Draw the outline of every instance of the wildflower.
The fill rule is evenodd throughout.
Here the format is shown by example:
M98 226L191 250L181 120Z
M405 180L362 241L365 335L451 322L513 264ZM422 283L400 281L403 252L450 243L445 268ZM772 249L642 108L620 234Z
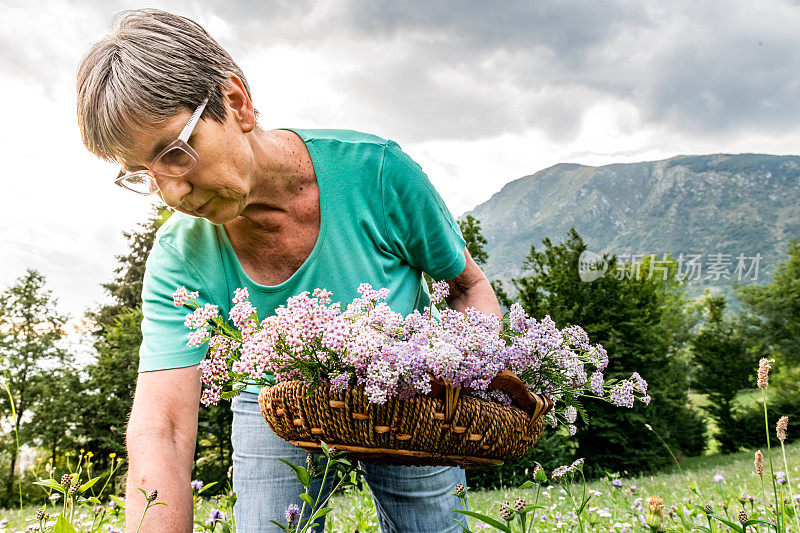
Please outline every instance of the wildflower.
M761 451L757 450L755 453L754 463L755 471L758 476L763 476L764 472L764 457Z
M439 303L445 299L449 294L449 286L446 280L441 280L443 281L434 282L432 286L433 286L433 292L430 296L430 299L433 304Z
M500 515L503 520L509 521L513 517L514 511L511 507L508 501L503 500L501 504Z
M659 529L662 525L664 504L662 499L657 496L653 496L648 499L648 508L646 518L646 523L648 527Z
M782 416L778 421L776 426L776 430L777 438L782 441L786 440L787 436L788 424L788 416Z
M61 485L66 486L64 487L69 486L72 482L72 476L69 474L63 474L61 478Z
M739 522L743 525L748 521L748 517L747 513L743 510L738 513L738 518Z
M460 483L458 483L455 487L455 488L454 492L456 496L461 496L465 494L466 492L466 488Z
M514 510L518 513L522 513L522 511L526 508L527 504L525 499L521 497L517 497L514 504Z
M775 480L778 485L782 485L786 483L786 480L785 473L781 471L778 471L774 473Z
M622 482L620 479L616 478L612 480L612 485L615 487L620 487L622 486Z
M285 511L285 517L287 524L291 524L295 522L299 517L300 513L300 509L298 505L294 504L290 504Z
M194 480L190 482L191 489L199 491L204 486L204 482L200 480Z
M710 504L706 504L704 507L704 512L708 515L712 514L713 510L712 506Z
M767 388L769 384L769 371L771 367L769 362L775 361L765 358L761 358L759 364L757 376L757 386L760 388Z
M153 489L146 497L146 498L149 504L150 503L156 500L158 496L158 494L157 489Z
M113 460L114 459L116 458L117 454L114 452L113 452L109 454L109 458Z
M721 474L717 473L719 474L714 475L713 480L717 483L722 483L725 481L725 477Z
M577 418L577 410L574 405L570 405L564 412L564 416L569 424L574 424Z
M36 510L36 520L42 521L40 520L44 519L49 518L49 513L46 513L44 507L42 507Z
M224 513L217 509L213 509L210 514L208 519L207 522L209 521L212 523L208 525L213 525L217 522L224 519L225 517Z

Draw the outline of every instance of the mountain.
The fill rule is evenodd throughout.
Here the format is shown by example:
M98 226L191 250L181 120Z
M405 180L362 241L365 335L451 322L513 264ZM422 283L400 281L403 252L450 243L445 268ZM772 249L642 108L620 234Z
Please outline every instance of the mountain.
M753 154L717 154L696 156L677 156L666 160L594 167L576 164L559 164L509 183L487 201L468 213L480 220L489 259L484 269L488 279L500 279L510 288L510 279L522 274L522 263L533 244L540 250L542 238L548 237L557 243L562 240L573 225L591 252L616 254L620 259L630 259L632 255L671 254L676 260L684 253L682 264L691 278L688 287L690 296L700 294L706 286L729 296L733 294L733 282L764 283L769 281L776 266L786 258L786 243L793 237L800 237L800 157Z

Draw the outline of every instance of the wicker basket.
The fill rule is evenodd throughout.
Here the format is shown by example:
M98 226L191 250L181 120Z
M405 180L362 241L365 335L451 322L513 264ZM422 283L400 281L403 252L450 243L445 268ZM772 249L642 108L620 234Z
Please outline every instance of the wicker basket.
M276 434L285 440L310 452L320 452L320 440L340 450L347 450L353 458L372 463L414 465L455 465L473 467L496 464L520 457L534 446L544 429L544 416L554 405L549 398L531 394L518 378L507 370L496 377L491 386L509 392L519 405L507 406L473 397L458 394L458 390L433 383L431 395L389 400L383 404L376 404L369 401L360 387L333 392L327 383L322 383L309 395L310 385L301 381L286 381L263 389L259 395L259 403L263 416Z

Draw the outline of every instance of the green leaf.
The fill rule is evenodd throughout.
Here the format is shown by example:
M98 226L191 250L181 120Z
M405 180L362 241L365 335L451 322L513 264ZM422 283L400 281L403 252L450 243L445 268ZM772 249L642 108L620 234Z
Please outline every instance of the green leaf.
M471 511L456 510L452 512L454 512L475 518L476 519L488 524L505 533L511 533L510 528L504 524L493 518L483 514Z
M53 533L78 533L75 529L70 523L63 515L59 515L54 526Z
M281 458L277 458L277 459L293 469L296 476L303 486L307 488L310 485L311 477L308 471L304 468L293 464L286 460Z
M219 483L216 481L209 483L204 485L199 491L198 489L198 494L201 494L208 489L214 486Z
M526 489L535 486L535 483L529 480L527 481L526 481L518 488L522 489Z
M576 515L580 515L580 514L588 503L592 496L591 494L590 496L585 499L582 503L578 510L576 511Z
M115 504L123 510L125 510L126 506L125 507L125 502L118 497L114 495L111 495L110 498L112 500L116 503Z
M709 515L713 518L731 527L735 531L741 533L745 533L741 525L716 515Z
M42 480L34 482L34 484L50 488L64 494L66 489L59 483L51 478L47 480Z
M80 486L79 491L81 494L91 487L100 480L99 476L88 481Z
M299 497L310 506L313 508L314 507L314 503L312 499L308 494L304 493L301 493Z
M289 531L289 529L283 524L273 520L270 520L270 522L281 528L281 530L285 531Z
M311 520L315 520L315 519L326 515L332 511L334 509L331 507L324 507L326 508L321 508L319 509L312 515Z
M532 510L541 508L545 508L545 506L539 505L534 505L533 504L526 506L520 513L520 514L524 514L529 512Z

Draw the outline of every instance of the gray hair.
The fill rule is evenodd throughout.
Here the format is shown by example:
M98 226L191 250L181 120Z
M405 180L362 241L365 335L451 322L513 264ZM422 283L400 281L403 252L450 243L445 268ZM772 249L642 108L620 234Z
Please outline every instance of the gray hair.
M155 9L121 11L112 22L113 32L92 46L82 60L77 73L77 99L78 121L83 143L89 151L106 160L121 162L133 141L128 132L133 128L142 128L165 121L186 108L193 110L208 96L209 100L203 116L224 123L226 113L221 90L229 83L228 72L239 76L249 96L250 88L242 71L225 50L197 23L187 18Z

